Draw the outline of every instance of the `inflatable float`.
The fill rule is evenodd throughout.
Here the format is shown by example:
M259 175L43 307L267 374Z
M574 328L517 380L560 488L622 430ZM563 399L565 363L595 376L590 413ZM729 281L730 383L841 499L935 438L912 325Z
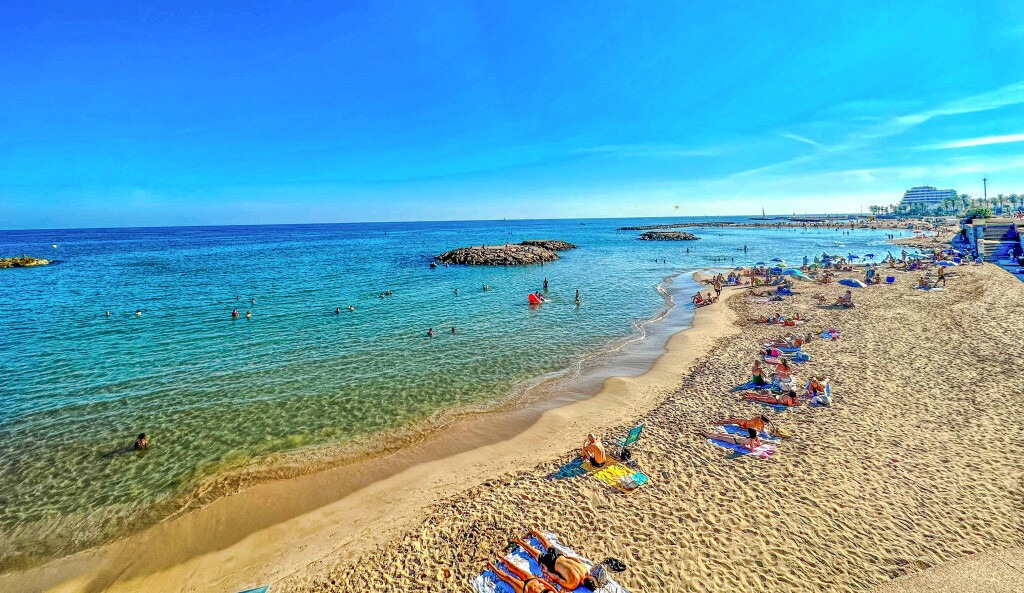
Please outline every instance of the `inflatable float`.
M531 304L540 304L544 301L543 300L535 294L531 293L528 296L528 302Z

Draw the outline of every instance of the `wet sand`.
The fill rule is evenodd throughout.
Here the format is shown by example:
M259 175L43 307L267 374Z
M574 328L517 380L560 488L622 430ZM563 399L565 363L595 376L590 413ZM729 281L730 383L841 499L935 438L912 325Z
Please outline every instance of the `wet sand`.
M799 283L800 295L781 304L756 302L743 290L726 289L730 302L699 310L692 328L676 335L649 373L633 379L609 379L598 396L547 410L524 422L509 419L507 434L486 422L370 468L337 470L258 486L114 545L79 554L29 572L0 577L0 591L233 591L273 582L275 591L464 591L490 558L530 524L559 533L566 542L592 558L621 557L631 568L618 579L633 591L861 591L951 560L998 547L1024 546L1023 488L1019 428L1024 420L1019 362L1024 357L1024 285L1000 268L957 267L946 291L912 291L917 274L898 272L896 285L856 290L857 309L845 310L817 306L811 296L820 292L831 302L846 288ZM831 408L799 408L773 415L795 432L771 459L733 458L696 434L716 417L760 413L768 409L742 401L728 389L746 380L756 344L782 330L745 321L771 311L800 312L809 326L840 326L844 337L836 342L815 341L805 348L813 359L796 370L801 380L811 372L832 376L834 404ZM586 477L551 481L544 477L572 458L574 448L590 430L609 440L640 420L647 425L638 458L653 483L627 496Z

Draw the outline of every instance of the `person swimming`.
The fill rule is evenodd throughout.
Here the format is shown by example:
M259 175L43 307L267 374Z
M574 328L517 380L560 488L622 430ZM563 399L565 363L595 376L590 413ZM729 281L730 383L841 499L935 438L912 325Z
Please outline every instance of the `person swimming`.
M106 317L110 317L111 316L111 312L109 310L107 311L106 311L105 315Z
M429 328L427 333L427 337L434 337L434 332L433 328Z
M142 315L142 311L141 309L137 309L135 313L136 317L141 317Z
M354 305L349 304L351 305L348 306L348 310L354 312L355 310L355 309Z
M139 433L138 437L133 446L133 449L140 450L147 449L149 442L147 437L145 433Z
M452 334L456 334L456 327L452 326L450 332Z
M339 307L337 307L334 312L336 314L340 314L341 312L341 308Z
M454 291L454 295L456 295L457 296L459 292L457 287L456 289L455 287Z
M245 316L247 319L251 319L252 318L252 314L250 310L247 310Z
M239 317L239 313L237 309L234 309L231 315L233 319L237 319Z

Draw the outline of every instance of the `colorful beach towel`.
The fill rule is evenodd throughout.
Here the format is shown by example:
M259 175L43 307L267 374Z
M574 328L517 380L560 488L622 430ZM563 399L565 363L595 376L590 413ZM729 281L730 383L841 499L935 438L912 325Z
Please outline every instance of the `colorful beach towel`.
M616 488L624 492L632 492L649 483L649 477L644 473L621 464L617 463L613 463L602 468L592 473L593 477L605 484Z
M241 593L268 593L270 589L270 586L264 586L240 592Z
M725 449L732 451L734 457L749 455L754 455L764 460L775 453L776 449L774 445L770 443L765 443L751 451L745 446L715 439L708 438L707 442Z
M745 436L747 435L747 430L735 425L721 425L720 427L730 434L737 434ZM759 438L764 442L772 444L780 444L782 440L764 431L760 431Z
M473 581L473 591L477 593L514 593L512 587L502 581L490 570L486 570ZM519 568L537 577L541 577L544 573L538 563L527 553L517 547L514 551L503 556L506 563L513 563ZM588 568L593 568L594 563L578 554L573 550L560 542L557 535L545 532L544 535L554 548L558 549L563 555L577 559L584 563ZM609 582L599 589L598 593L630 593L627 589L619 584L609 575ZM542 549L540 542L532 536L527 541L535 548ZM595 593L590 589L582 586L572 590L576 593Z

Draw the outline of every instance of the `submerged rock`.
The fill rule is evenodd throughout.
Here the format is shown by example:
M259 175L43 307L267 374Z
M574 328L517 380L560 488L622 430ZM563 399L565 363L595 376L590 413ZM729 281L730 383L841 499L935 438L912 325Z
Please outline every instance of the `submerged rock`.
M639 240L652 241L680 241L699 240L700 238L688 232L645 232L638 237Z
M560 251L577 248L574 244L562 241L548 241L530 240L519 244L487 245L459 248L440 254L436 259L444 264L505 266L528 265L555 261L559 258L556 251Z
M24 255L20 257L8 258L0 258L0 268L27 267L33 267L49 265L51 261L46 259L30 257Z

